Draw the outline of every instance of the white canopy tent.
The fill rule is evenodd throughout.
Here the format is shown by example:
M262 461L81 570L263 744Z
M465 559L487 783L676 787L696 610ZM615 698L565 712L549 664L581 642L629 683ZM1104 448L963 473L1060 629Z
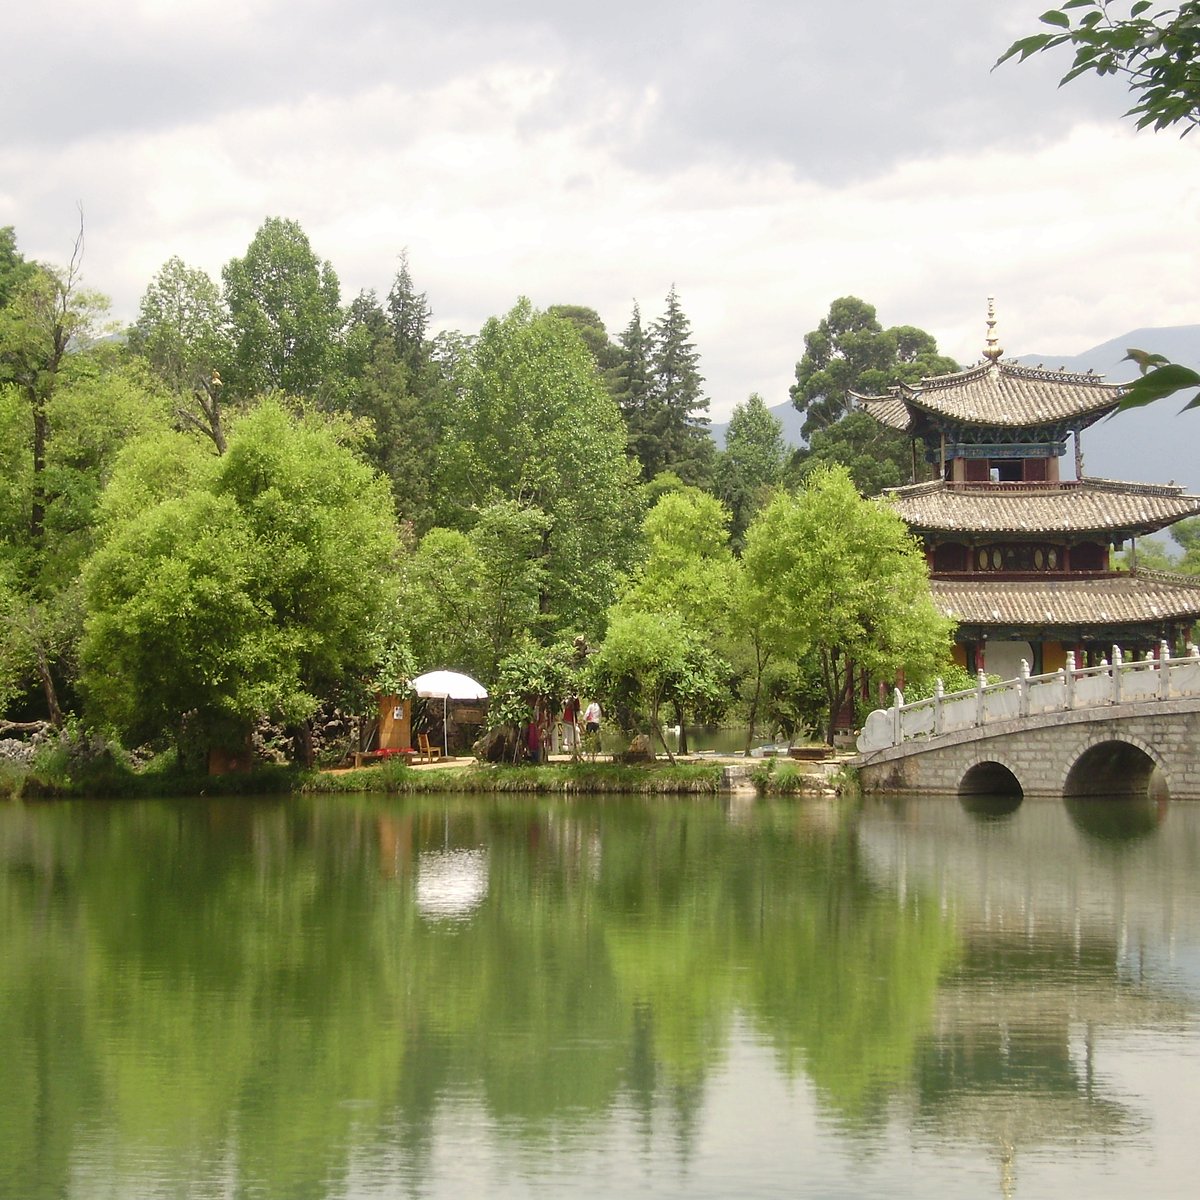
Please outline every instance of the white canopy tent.
M419 698L441 698L443 702L443 753L448 757L447 713L449 699L462 700L478 700L487 698L487 690L477 681L462 673L446 670L436 670L421 675L410 681L410 686Z

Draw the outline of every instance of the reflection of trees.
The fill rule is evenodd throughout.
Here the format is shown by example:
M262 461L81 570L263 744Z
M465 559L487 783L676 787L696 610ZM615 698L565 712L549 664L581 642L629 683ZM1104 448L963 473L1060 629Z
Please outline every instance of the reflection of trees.
M214 1178L234 1163L242 1189L316 1198L337 1190L351 1163L387 1162L418 1191L440 1115L461 1103L478 1104L512 1136L532 1140L584 1138L618 1105L672 1121L685 1156L711 1072L724 1060L738 1014L776 1051L783 1070L808 1073L825 1103L848 1121L876 1117L907 1073L956 939L937 906L878 887L863 871L852 826L805 829L801 808L760 806L733 828L716 805L608 801L595 805L359 803L95 805L0 810L0 964L0 1055L7 1075L0 1099L0 1193L70 1196L81 1158L105 1157L117 1177L164 1159L192 1179ZM439 870L485 845L487 880L469 907L430 921L414 902L422 853L441 854Z

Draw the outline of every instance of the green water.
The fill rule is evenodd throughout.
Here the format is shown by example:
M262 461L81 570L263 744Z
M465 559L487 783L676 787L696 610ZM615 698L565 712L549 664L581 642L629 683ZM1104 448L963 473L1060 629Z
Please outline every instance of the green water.
M1200 806L1075 808L1028 801L1015 810L947 799L855 806L829 802L398 800L365 797L307 801L82 803L0 807L0 1197L34 1200L348 1197L1165 1197L1193 1195L1200 1084Z

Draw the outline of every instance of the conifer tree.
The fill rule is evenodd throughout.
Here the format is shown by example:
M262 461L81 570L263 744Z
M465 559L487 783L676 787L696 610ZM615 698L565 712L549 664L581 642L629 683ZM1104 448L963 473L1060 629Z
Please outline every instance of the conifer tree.
M708 433L708 400L702 390L703 377L699 374L699 356L691 339L691 324L682 309L676 289L673 284L667 296L665 314L651 326L650 393L652 404L651 432L658 436L657 461L648 477L663 469L672 469L688 484L705 485L711 477L713 446Z
M619 338L621 357L610 379L610 391L619 407L627 425L629 453L639 461L643 480L649 480L658 472L657 439L654 429L651 388L650 339L642 324L640 307L635 301L629 322Z

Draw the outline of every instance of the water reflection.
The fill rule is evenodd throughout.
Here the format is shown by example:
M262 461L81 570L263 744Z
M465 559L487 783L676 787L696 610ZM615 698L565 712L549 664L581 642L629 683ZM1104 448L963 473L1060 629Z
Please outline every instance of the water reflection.
M776 804L618 800L556 804L470 799L415 803L369 798L307 803L81 804L0 810L0 1196L253 1194L267 1197L500 1194L775 1195L802 1176L818 1195L925 1195L951 1167L962 1192L1002 1194L1092 1147L1137 1167L1135 1148L1163 1126L1165 1111L1116 1082L1114 1040L1127 1034L1172 1047L1177 1063L1195 1062L1194 1004L1200 995L1200 810L1173 810L1169 840L1156 822L1133 839L1096 841L1097 808L1080 815L1059 804L994 800Z

